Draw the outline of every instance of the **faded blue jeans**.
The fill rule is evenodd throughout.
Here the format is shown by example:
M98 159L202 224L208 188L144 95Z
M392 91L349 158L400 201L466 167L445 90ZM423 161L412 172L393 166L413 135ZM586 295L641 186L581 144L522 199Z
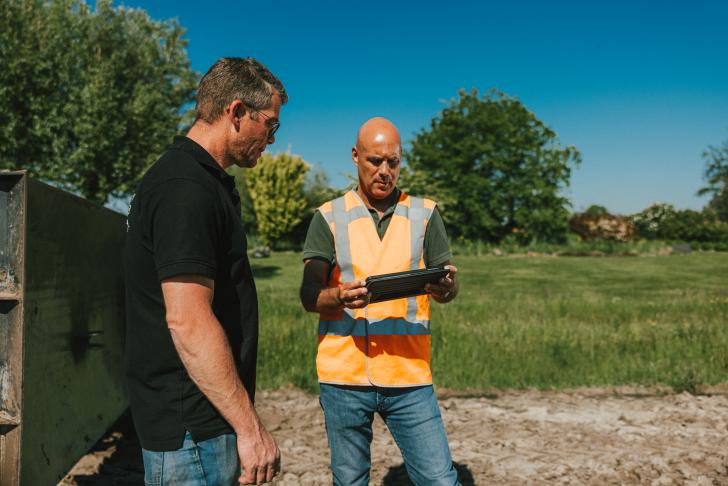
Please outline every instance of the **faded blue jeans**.
M383 418L401 452L410 479L416 485L443 485L451 486L460 485L452 460L438 404L432 386L393 388L330 385L321 383L320 388L320 402L324 412L331 459L331 466L335 485L348 486L368 485L370 481L372 428L373 416L376 411Z
M203 441L196 442L192 439L191 434L187 431L182 447L174 451L159 452L142 449L145 474L145 486L226 486L237 485L240 474L240 468L235 434L226 434Z

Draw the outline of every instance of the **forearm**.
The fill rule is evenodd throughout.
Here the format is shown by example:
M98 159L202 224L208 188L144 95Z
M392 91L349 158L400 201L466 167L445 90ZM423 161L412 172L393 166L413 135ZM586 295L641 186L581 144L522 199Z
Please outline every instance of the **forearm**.
M323 314L339 312L346 307L351 309L364 308L368 304L367 291L364 281L359 280L348 282L344 282L339 285L330 287L327 283L330 267L328 263L315 260L307 260L304 269L303 279L300 291L300 299L305 309L310 312L315 312Z
M310 312L322 313L333 312L338 312L344 308L344 304L340 296L340 291L338 287L321 287L312 285L308 285L301 288L301 300L305 309Z
M237 433L251 433L259 427L259 419L238 374L226 336L215 316L211 310L195 316L188 316L178 319L168 319L171 335L177 351L191 378Z

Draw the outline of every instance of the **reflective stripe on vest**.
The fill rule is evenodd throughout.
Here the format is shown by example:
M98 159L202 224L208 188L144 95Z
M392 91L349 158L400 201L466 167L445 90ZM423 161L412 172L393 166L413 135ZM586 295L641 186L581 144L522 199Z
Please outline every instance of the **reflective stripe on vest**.
M431 383L430 361L429 296L424 295L371 304L364 309L345 309L341 312L320 315L317 366L319 381L326 383L390 386L412 386ZM353 280L365 280L368 276L424 268L423 251L425 229L435 206L433 201L401 194L384 237L380 240L369 210L354 191L321 206L319 210L334 235L336 262L327 286L334 287Z

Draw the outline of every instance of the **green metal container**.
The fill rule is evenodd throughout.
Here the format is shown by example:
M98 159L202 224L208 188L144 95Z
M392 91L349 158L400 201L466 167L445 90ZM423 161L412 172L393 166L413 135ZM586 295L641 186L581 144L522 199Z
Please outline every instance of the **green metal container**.
M123 383L124 300L122 259L125 224L123 216L73 195L29 178L24 171L0 172L0 485L49 485L57 483L80 457L96 442L128 406Z

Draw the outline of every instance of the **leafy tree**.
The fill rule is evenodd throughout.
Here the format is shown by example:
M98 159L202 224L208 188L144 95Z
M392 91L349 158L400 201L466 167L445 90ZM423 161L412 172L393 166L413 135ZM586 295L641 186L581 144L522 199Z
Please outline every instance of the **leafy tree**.
M462 91L431 123L430 129L419 132L405 155L409 166L403 177L402 186L414 193L434 197L443 205L443 217L452 236L472 240L499 241L512 233L521 242L536 240L557 241L564 239L568 229L569 203L561 191L568 185L572 167L580 162L580 154L574 146L559 146L556 133L543 123L518 100L496 90L491 90L482 97L474 90L470 92Z
M709 208L714 211L720 220L724 222L728 222L728 139L720 147L710 146L703 154L703 158L706 162L705 179L708 185L698 191L698 195L711 194L713 196L709 204Z
M316 166L306 173L303 190L306 201L306 207L301 222L292 229L286 236L287 242L290 248L300 249L304 243L311 220L315 212L323 203L336 198L344 194L348 189L339 189L331 187L329 178L325 172Z
M306 198L304 194L304 186L305 176L311 166L300 157L287 153L281 153L274 155L266 154L260 159L256 168L250 171L247 179L248 187L257 219L258 235L264 245L273 246L276 242L289 233L302 221L306 207Z
M94 10L81 0L3 0L0 4L0 157L0 168L25 168L34 176L79 193L89 199L102 203L111 195L119 197L131 193L139 176L162 151L176 132L181 119L180 107L192 100L197 74L190 70L182 28L174 21L152 21L143 10L112 6L111 0L99 0Z
M585 210L583 214L585 214L591 217L596 217L604 215L609 215L609 211L606 207L599 205L591 205Z
M728 189L723 189L712 198L708 206L710 210L714 212L720 221L728 223ZM728 186L728 182L724 185Z
M312 216L316 209L326 202L336 198L344 194L349 189L339 189L331 187L328 175L317 166L306 174L304 185L304 190L307 206L307 211Z
M301 215L300 221L289 230L280 235L275 243L276 248L288 247L300 249L305 239L309 224L314 213L321 204L342 195L345 191L331 187L327 174L316 166L306 171L303 184L303 193L305 201L305 207ZM247 234L258 234L258 222L255 211L253 200L250 193L249 184L249 179L256 176L256 171L251 172L246 169L234 167L227 172L235 176L236 186L241 198L242 222Z

